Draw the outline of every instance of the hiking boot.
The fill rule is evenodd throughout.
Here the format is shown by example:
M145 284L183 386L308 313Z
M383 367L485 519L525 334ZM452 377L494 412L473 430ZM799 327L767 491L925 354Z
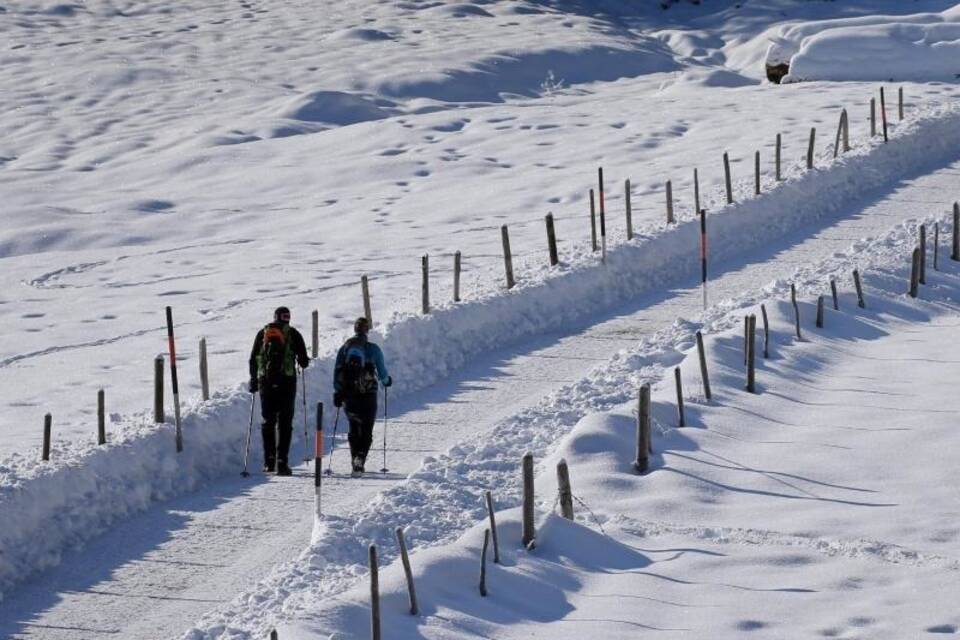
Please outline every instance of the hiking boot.
M275 461L271 460L268 460L264 462L263 471L265 473L273 473L275 470Z
M292 471L286 462L282 461L278 463L277 470L277 476L292 476Z
M359 456L355 456L352 460L352 468L351 477L359 477L363 474L364 468L364 463L363 459Z

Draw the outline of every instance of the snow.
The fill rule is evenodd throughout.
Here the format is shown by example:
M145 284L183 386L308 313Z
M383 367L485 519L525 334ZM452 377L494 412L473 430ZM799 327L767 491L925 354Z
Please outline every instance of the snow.
M0 232L0 316L7 338L0 345L0 593L0 636L59 638L69 629L130 637L259 637L278 620L313 617L359 583L366 540L390 540L388 522L406 525L416 554L446 554L455 539L475 540L481 487L496 485L506 507L516 503L515 457L527 447L544 457L587 414L617 410L641 379L655 380L681 359L693 327L723 328L725 313L761 301L756 287L776 278L766 297L793 279L821 288L826 270L851 267L873 250L882 269L899 260L914 217L941 217L951 200L960 128L956 84L906 82L907 120L891 122L891 144L867 139L868 102L876 84L815 82L776 87L760 83L770 34L794 22L797 46L846 28L880 33L949 28L956 10L943 0L749 3L720 0L707 6L625 2L339 2L318 14L315 3L91 1L80 4L18 3L2 7L0 170L6 224ZM288 504L312 504L307 480L294 480L295 499L275 479L248 486L236 479L251 404L243 388L250 339L279 303L289 306L305 335L310 310L320 311L320 357L307 372L308 416L296 415L294 453L303 449L300 426L328 396L332 354L361 310L358 279L370 276L375 326L397 384L390 404L397 410L395 477L335 486L328 517L310 536L310 514L287 515ZM171 424L154 425L149 414L153 356L166 350L162 307L174 305L187 450L175 455ZM711 235L711 308L702 321L696 288L698 227L692 215L692 168L698 167ZM604 266L589 249L586 196L600 165L606 169L610 255ZM833 162L833 130L841 107L850 110L854 151ZM509 224L519 286L504 292L499 225ZM196 345L205 336L210 347L213 399L200 402ZM549 210L556 217L562 265L547 268L542 219ZM420 255L430 254L433 314L419 316ZM106 390L109 444L94 447L94 397ZM55 416L52 462L39 463L40 424L47 410ZM720 158L730 151L738 204L724 207ZM464 253L463 303L450 304L452 253ZM770 174L774 137L783 133L786 182L776 185ZM625 240L623 180L633 184L634 241ZM679 225L664 225L663 189L672 179ZM551 520L559 560L564 540L581 540L586 533ZM818 127L816 171L802 169L809 127ZM753 198L752 156L762 151L764 195ZM884 246L865 241L893 227L900 235ZM663 535L690 536L690 525L676 523ZM281 535L261 525L289 520Z

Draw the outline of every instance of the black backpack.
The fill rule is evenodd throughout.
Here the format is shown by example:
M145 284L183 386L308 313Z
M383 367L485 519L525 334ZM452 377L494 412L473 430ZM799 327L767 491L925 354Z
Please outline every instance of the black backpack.
M341 375L341 388L347 395L354 396L375 393L377 389L377 380L373 361L367 358L366 340L352 338L344 345L345 355Z

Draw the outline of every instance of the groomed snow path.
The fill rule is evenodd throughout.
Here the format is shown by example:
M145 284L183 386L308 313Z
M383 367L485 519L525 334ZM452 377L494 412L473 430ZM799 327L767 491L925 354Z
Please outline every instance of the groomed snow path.
M109 533L63 558L62 565L24 584L0 604L0 637L49 639L122 637L129 640L177 637L197 618L252 586L280 562L294 559L310 540L313 517L313 471L301 466L293 478L266 478L256 472L252 478L229 477L182 498L155 507L114 527ZM680 282L666 283L661 292L642 298L562 334L546 335L479 358L445 382L391 405L389 472L354 481L343 477L347 461L343 449L335 455L335 475L325 483L324 512L348 518L381 490L414 472L424 456L439 453L468 436L492 429L497 423L529 407L644 335L673 323L678 317L696 318L701 309L701 292L690 277ZM712 265L711 303L742 294L777 278L790 278L796 267L825 259L862 238L875 236L906 219L946 210L956 197L960 160L928 174L901 180L880 191L868 193L841 217L828 217L782 241L725 265ZM367 467L380 469L379 451L373 451ZM375 447L381 446L381 422L375 433Z

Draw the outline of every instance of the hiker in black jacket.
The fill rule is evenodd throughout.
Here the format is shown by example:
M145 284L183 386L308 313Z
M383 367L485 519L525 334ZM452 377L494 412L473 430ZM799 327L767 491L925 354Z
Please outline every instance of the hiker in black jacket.
M278 307L274 313L274 321L259 331L255 339L249 361L251 394L260 391L264 461L264 472L275 472L279 475L288 476L292 473L288 461L297 388L297 363L303 370L310 364L302 335L289 324L291 311L286 307ZM279 427L279 440L274 434Z

